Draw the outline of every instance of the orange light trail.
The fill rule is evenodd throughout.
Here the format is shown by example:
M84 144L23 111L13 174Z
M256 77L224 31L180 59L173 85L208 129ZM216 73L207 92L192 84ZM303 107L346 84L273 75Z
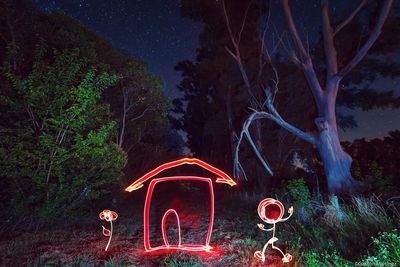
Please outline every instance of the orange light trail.
M165 170L175 167L187 164L192 165L196 165L200 166L209 171L217 175L218 176L216 180L217 183L225 183L231 186L238 184L234 180L221 170L212 166L209 164L196 158L184 158L181 159L162 164L153 170L149 172L137 180L126 188L125 191L131 192L140 188L143 187L143 183Z

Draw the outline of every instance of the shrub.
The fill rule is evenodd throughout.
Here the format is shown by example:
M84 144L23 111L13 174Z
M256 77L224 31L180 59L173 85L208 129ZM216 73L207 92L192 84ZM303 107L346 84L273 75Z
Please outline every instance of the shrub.
M390 232L384 232L380 234L377 238L373 238L373 243L375 247L376 253L375 255L371 255L362 260L361 263L362 265L373 266L379 266L385 263L388 264L400 264L400 236L396 228Z
M111 117L108 105L101 103L102 91L106 88L115 84L117 80L116 74L100 73L83 58L78 49L60 51L47 49L46 45L41 43L37 47L35 53L35 61L29 74L24 77L20 77L10 71L5 73L10 85L10 103L7 107L14 120L4 120L8 115L0 117L0 138L0 177L8 182L1 191L11 195L4 198L11 214L27 211L43 218L48 218L66 214L80 207L91 200L99 198L108 192L111 184L117 182L122 175L122 169L126 163L126 153L111 141L114 136L117 124ZM16 209L11 208L17 203L24 203Z
M289 181L287 187L286 185L286 190L288 194L292 199L293 203L294 206L301 207L309 207L309 206L311 199L311 195L309 190L303 178L301 177L302 178L294 179Z
M303 178L294 179L289 181L285 189L285 195L289 198L288 203L289 206L293 206L296 212L297 217L301 219L302 223L308 221L309 216L312 211L312 202L311 194Z
M325 252L325 251L320 253L315 251L311 251L304 254L304 258L306 262L306 266L312 267L329 266L354 266L354 264L340 256L335 250L331 253Z

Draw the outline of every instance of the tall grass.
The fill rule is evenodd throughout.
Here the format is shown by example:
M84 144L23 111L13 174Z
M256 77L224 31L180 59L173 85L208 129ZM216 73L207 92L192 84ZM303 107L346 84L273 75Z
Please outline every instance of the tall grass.
M301 264L309 266L353 266L352 262L360 261L362 255L371 250L376 237L383 232L389 232L398 227L399 219L397 207L393 205L389 207L386 202L375 196L367 197L357 196L352 198L346 202L343 201L339 203L332 198L327 201L321 202L310 196L310 199L306 200L302 199L303 207L297 207L307 211L307 220L304 220L304 215L297 212L293 219L284 224L284 231L280 232L281 239L287 240L294 254L297 254ZM289 194L288 201L299 202L296 198L299 194ZM303 192L304 188L298 189ZM293 191L293 187L288 189Z

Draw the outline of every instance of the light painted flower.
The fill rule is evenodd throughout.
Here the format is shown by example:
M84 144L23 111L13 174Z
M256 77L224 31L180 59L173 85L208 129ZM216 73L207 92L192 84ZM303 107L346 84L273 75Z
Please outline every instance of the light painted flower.
M102 225L103 231L103 235L109 237L109 240L105 249L107 251L108 248L110 244L112 236L113 226L112 221L114 221L118 218L118 214L116 212L108 210L103 210L99 215L100 219L103 220L110 222L110 226L111 226L110 230L109 230L103 226Z
M100 219L103 220L110 221L108 222L116 220L118 218L118 214L116 212L108 210L103 210L99 215Z

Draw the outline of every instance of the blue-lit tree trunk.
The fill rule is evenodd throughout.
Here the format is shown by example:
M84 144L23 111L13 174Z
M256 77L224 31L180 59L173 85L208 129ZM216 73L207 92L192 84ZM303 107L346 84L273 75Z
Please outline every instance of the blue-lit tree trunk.
M323 163L325 172L327 179L328 190L332 193L339 193L345 191L352 191L357 183L353 178L350 171L352 160L351 156L344 151L340 143L337 128L335 105L335 99L331 96L323 94L322 99L325 103L319 105L322 109L318 111L320 116L315 121L318 131L316 146ZM325 89L325 91L331 91L326 89Z
M259 110L255 110L244 123L235 152L235 176L238 177L238 172L243 170L239 160L239 147L243 138L246 137L265 169L272 175L273 173L270 167L264 160L249 132L249 127L253 121L261 119L269 119L304 140L312 144L316 147L323 162L329 192L334 194L353 191L357 183L353 178L350 171L352 159L341 147L337 127L335 107L340 82L362 59L377 39L391 8L393 0L386 0L382 2L382 7L376 22L367 39L354 56L341 70L338 69L336 48L334 42L335 35L353 19L366 2L366 0L362 0L354 11L335 27L331 25L327 0L322 0L322 29L326 68L326 77L323 84L317 76L309 51L303 44L294 21L288 0L281 0L291 37L295 48L290 53L292 60L302 71L307 80L310 89L313 95L318 112L318 117L315 121L319 133L314 135L303 131L285 121L275 108L273 102L274 98L273 94L277 91L278 76L264 43L266 28L260 38L261 46L260 60L266 58L272 67L275 74L275 89L264 85L257 85L261 88L266 88L266 99ZM244 14L240 29L237 34L233 34L224 1L222 1L222 6L233 49L227 48L228 53L235 59L247 88L251 93L250 83L241 59L240 50L240 40L250 5ZM260 66L268 64L264 62Z

